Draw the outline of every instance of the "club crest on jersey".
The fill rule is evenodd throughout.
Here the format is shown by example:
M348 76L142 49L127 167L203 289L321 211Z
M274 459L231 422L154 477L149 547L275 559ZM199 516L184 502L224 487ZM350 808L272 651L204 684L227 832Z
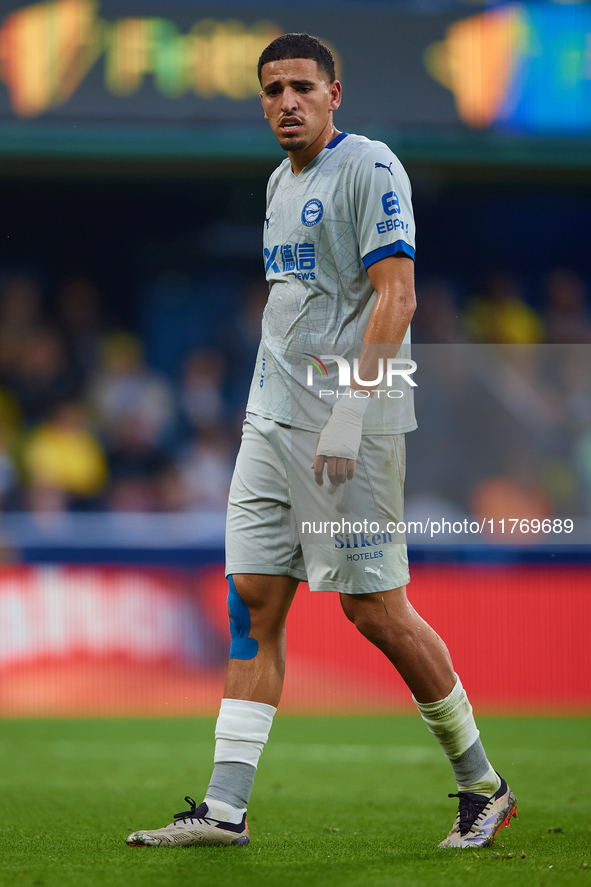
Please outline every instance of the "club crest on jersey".
M310 199L305 205L302 211L301 219L303 224L307 227L312 227L319 223L322 219L324 210L323 205L319 199Z

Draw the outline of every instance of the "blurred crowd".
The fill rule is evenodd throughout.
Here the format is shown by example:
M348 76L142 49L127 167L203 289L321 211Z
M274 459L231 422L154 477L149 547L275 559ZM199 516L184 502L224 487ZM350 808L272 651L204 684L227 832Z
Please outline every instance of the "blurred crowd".
M3 511L61 512L68 511L188 512L224 510L259 336L267 284L257 276L248 281L213 279L197 282L179 275L166 275L146 287L136 321L124 330L113 325L104 299L93 281L79 276L65 279L55 292L47 293L34 276L21 272L0 277L0 506ZM465 418L479 416L478 409L511 417L517 452L527 452L528 434L537 433L542 460L512 459L496 465L490 477L471 476L461 452L459 471L424 471L421 482L409 472L410 494L428 490L473 513L492 509L496 498L525 496L538 503L534 512L552 515L573 507L591 513L591 376L585 351L575 349L562 368L563 380L549 380L547 363L509 361L503 365L508 388L518 390L517 401L488 391L489 404L469 391L459 408ZM591 342L591 327L585 282L571 269L557 269L544 281L542 291L523 294L516 279L504 273L489 276L477 293L465 293L448 280L419 281L413 340L420 345L483 344L585 344ZM438 416L441 447L448 428L450 457L458 456L458 428L448 410ZM437 417L437 404L426 402L422 416L428 429ZM460 399L463 389L448 368ZM556 434L556 422L565 434Z
M148 294L135 331L110 328L97 287L87 278L70 278L60 287L50 309L38 281L26 274L6 276L0 290L0 502L4 511L127 511L140 512L219 511L225 508L244 404L257 347L265 290L257 280L240 294L242 307L236 306L221 329L209 311L199 311L199 294L188 289L186 301L195 317L187 318L176 302L176 322L164 328L165 348L157 336L160 292ZM239 322L243 333L238 348L233 321ZM156 355L155 366L146 357L148 343ZM174 310L174 286L179 280L170 282ZM169 364L169 373L157 364ZM193 320L194 332L186 327Z
M543 520L591 515L591 347L591 312L586 282L571 268L556 268L539 283L522 286L517 278L506 273L488 274L475 294L444 280L426 280L417 287L418 306L413 329L414 355L431 383L417 392L417 410L424 433L430 429L438 457L434 466L428 433L413 440L414 462L408 475L407 498L415 516L438 510L458 520L473 516L480 521L516 517L527 520Z
M413 322L413 341L428 343L456 343L467 342L495 344L582 344L591 342L591 312L585 282L573 269L557 268L532 292L524 292L517 279L506 273L495 273L487 275L477 293L466 292L463 287L441 279L427 280L417 286L418 309Z

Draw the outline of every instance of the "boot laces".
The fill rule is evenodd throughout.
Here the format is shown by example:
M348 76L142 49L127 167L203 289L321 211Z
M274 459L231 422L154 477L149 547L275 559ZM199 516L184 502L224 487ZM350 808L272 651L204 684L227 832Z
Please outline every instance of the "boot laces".
M485 796L467 792L461 792L454 794L450 793L448 797L454 797L459 799L459 829L462 836L468 833L489 802L490 799Z
M189 796L185 796L184 800L190 805L190 810L174 814L174 819L175 823L181 821L185 822L187 819L192 822L196 820L203 821L206 817L208 811L207 806L204 801L197 807L195 800Z

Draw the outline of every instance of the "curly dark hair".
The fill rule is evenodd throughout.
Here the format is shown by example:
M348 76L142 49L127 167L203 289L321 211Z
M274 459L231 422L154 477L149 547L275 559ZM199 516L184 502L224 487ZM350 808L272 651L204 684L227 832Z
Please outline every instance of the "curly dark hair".
M305 33L289 33L278 37L269 44L263 51L258 62L258 78L261 83L261 73L263 65L269 62L297 58L312 59L316 61L318 70L326 74L332 83L336 78L334 58L329 48L317 38Z

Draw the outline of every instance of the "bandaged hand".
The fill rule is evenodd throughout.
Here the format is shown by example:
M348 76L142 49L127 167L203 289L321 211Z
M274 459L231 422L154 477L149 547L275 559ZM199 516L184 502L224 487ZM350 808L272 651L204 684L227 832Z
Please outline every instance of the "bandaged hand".
M347 392L339 398L333 409L331 416L318 437L315 459L311 467L314 471L316 483L322 487L323 481L324 465L326 464L328 477L331 483L337 486L354 477L355 471L355 460L357 459L361 442L363 417L371 398L348 387Z

